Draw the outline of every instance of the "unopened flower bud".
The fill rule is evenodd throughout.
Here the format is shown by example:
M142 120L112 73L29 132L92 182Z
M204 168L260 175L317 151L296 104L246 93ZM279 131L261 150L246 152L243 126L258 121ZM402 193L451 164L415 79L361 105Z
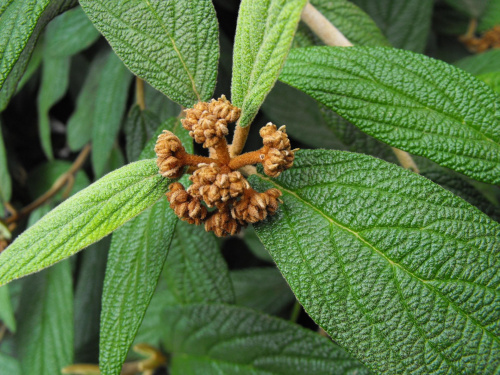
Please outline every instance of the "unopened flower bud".
M198 225L203 222L207 215L207 210L201 203L200 199L193 197L185 190L183 185L177 182L169 185L169 191L166 195L171 207L180 219L189 223Z
M212 100L209 104L209 112L215 115L218 119L223 119L229 123L236 122L239 118L242 110L237 107L232 105L230 101L226 99L225 95L223 95L217 100Z
M233 218L231 214L227 208L221 208L220 210L214 211L211 215L205 222L205 231L212 231L219 237L224 237L229 235L233 235L239 232L241 226L235 218Z
M183 154L185 151L180 140L171 131L164 130L162 134L159 135L155 146L155 150L157 157L157 165L162 176L170 178L179 178L183 173L183 163L178 156Z
M280 173L289 168L293 165L294 157L294 152L290 150L279 150L274 148L270 148L264 156L264 160L262 162L264 169L265 174L271 177L276 177L280 175Z
M233 217L241 223L255 223L264 220L268 215L273 215L276 211L278 207L278 199L282 193L277 189L270 189L263 193L260 193L252 190L250 194L245 195L241 200L233 204L233 208L231 212Z
M181 120L182 125L186 130L191 131L193 130L193 126L197 125L204 112L208 111L208 103L204 102L199 102L192 107L194 108L189 108L185 109L185 118Z
M273 123L269 123L260 129L260 134L263 140L263 145L280 150L290 150L291 147L290 142L286 133L286 128L287 127L283 126L277 129L276 125L272 124Z

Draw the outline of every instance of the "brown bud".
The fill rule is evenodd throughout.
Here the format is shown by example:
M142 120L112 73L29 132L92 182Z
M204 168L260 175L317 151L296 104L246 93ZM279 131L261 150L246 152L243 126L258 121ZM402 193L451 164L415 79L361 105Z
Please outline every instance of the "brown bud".
M268 215L273 215L276 211L278 207L278 199L282 193L277 189L270 189L263 193L256 192L252 189L239 201L234 203L233 208L231 212L233 217L241 223L255 223L264 220Z
M179 159L179 155L182 155L185 151L180 140L171 131L164 130L162 134L159 135L155 146L155 150L157 157L157 165L162 176L170 178L179 178L183 173L183 162Z
M193 126L197 124L203 113L208 111L208 103L204 102L198 102L193 108L189 108L185 109L185 118L181 120L183 126L186 130L191 131L193 130Z
M277 130L276 125L269 123L260 129L260 134L263 140L263 144L268 147L277 149L281 151L284 150L290 150L291 147L290 142L286 133L286 128L284 125Z
M225 120L229 123L236 122L239 118L242 110L237 107L232 105L230 101L226 99L225 95L223 95L217 100L212 100L209 104L209 112L217 117L217 118Z
M265 174L271 177L276 177L280 175L280 173L289 168L293 165L294 157L294 151L288 150L280 150L273 148L267 149L267 151L262 162L264 169Z
M196 124L192 126L192 129L189 134L193 137L196 142L202 144L204 148L212 147L222 140L228 133L227 123L226 120L219 119L214 115L208 112L204 112L201 117Z
M227 207L221 207L221 209L213 212L209 218L205 222L205 229L207 232L212 231L219 237L224 237L229 235L233 235L239 232L241 226L236 219L233 218Z
M199 225L204 221L207 215L207 209L201 204L200 199L193 197L185 190L183 185L177 182L169 185L169 191L166 195L171 207L180 219L189 223Z

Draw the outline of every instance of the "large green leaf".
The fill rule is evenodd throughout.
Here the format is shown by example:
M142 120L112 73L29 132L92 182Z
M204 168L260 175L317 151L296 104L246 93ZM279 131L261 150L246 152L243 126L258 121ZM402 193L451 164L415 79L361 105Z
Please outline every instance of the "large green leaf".
M13 375L22 375L21 372L21 367L19 362L18 359L4 353L0 352L0 367L6 374Z
M489 1L478 24L478 31L485 31L494 27L495 26L500 24L500 0L489 0Z
M37 40L40 34L48 22L57 15L77 3L77 0L34 0L30 1L18 0L3 1L0 5L0 46L0 111L3 111L11 97L16 91L17 85L25 70Z
M20 363L24 374L52 375L61 373L62 368L69 365L73 362L73 297L70 265L69 261L64 261L46 270L31 276L25 281L20 304L19 329L16 337L19 350Z
M496 71L498 72L494 72L483 74L478 76L478 79L482 80L484 82L500 95L500 71Z
M0 320L5 326L8 329L12 332L16 332L16 321L14 316L14 312L12 306L9 290L7 285L0 287Z
M80 0L81 6L98 29L105 37L118 55L132 71L169 97L183 106L190 107L197 101L210 99L215 86L218 56L218 29L215 11L210 0L193 0L187 1L179 0L161 1L137 0L115 3L103 2L99 0Z
M164 275L167 285L179 304L184 304L204 302L218 302L235 303L235 297L227 266L221 254L216 239L212 233L207 233L203 228L183 222L179 222L170 249Z
M111 238L108 236L90 246L85 251L81 253L81 260L75 290L74 317L75 333L75 362L82 363L97 363L99 355L99 331L102 293L106 264Z
M326 374L368 374L367 369L334 344L327 339L315 333L280 319L275 318L244 308L219 304L198 304L168 308L163 315L167 317L164 329L166 347L172 353L170 370L172 375L181 374L239 374L266 375L313 374L317 375Z
M284 203L276 215L256 227L259 236L308 314L338 342L376 372L385 374L418 373L450 373L495 374L500 367L500 301L499 296L500 274L500 225L461 199L423 177L394 165L369 156L338 151L315 150L298 152L293 168L273 180L260 176L252 176L252 184L260 189L275 187L282 191Z
M348 0L313 0L309 2L336 27L340 30L347 39L353 44L357 45L380 46L390 46L389 42L375 23L363 10ZM305 25L301 24L297 34L302 33L301 38L301 46L307 46L303 44L307 39L310 45L317 44L322 45L321 40L308 30Z
M93 59L83 85L77 99L75 110L69 119L67 125L67 137L69 146L72 151L80 150L83 146L91 140L92 131L96 105L96 93L99 89L103 69L106 63L107 55L98 55Z
M120 59L114 53L110 53L104 66L101 73L98 89L95 98L95 102L92 131L92 165L97 176L102 176L107 162L110 157L114 143L119 131L122 118L124 115L128 93L128 89L132 76Z
M72 363L73 359L73 295L71 269L69 261L64 261L48 269L33 275L24 280L19 309L18 324L19 328L15 337L21 366L23 374L30 374L51 375L60 373L62 368ZM28 226L32 226L49 211L51 206L46 204L33 212L30 216Z
M250 124L257 113L266 96L276 81L283 66L292 42L300 17L301 12L307 0L243 0L240 7L234 47L231 97L233 104L243 109L238 124L243 127Z
M69 82L69 77L70 61L69 57L51 57L47 55L43 57L42 68L42 80L38 96L38 116L40 137L43 150L49 159L53 159L52 145L51 140L51 129L49 115L49 111L53 105L59 101L65 95Z
M416 52L423 52L425 48L431 24L432 10L434 4L432 0L380 0L376 1L370 0L353 0L353 2L359 6L371 16L393 46L399 48L412 50Z
M180 114L181 108L179 105L172 101L162 93L151 86L145 83L145 100L147 109L154 113L162 122L171 117L175 117Z
M88 47L97 40L100 34L80 7L75 8L67 11L55 19L49 24L45 35L46 39L46 49L48 54L57 57L72 56Z
M407 51L378 47L312 47L292 50L279 79L302 90L333 110L368 134L393 146L411 153L424 156L440 164L478 180L490 183L500 183L500 99L490 88L470 75L446 63Z
M124 225L113 234L104 283L102 306L99 349L100 353L100 370L103 375L120 374L123 362L138 330L157 284L172 238L174 230L178 220L174 212L169 207L167 199L162 199L152 207Z
M107 175L73 196L58 206L33 226L18 237L0 256L0 286L12 280L40 270L53 264L73 254L105 236L153 204L166 192L168 185L164 178L159 175L155 160L145 160L129 164Z

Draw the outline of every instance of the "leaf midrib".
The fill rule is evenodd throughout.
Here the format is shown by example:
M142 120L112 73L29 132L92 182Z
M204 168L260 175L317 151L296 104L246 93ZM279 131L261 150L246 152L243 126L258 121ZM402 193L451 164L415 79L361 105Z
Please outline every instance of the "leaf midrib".
M285 188L274 181L259 173L257 174L260 178L272 184L281 190L292 196L299 201L306 205L311 209L324 217L327 221L341 229L351 234L386 260L388 264L401 270L430 288L435 293L445 300L450 306L454 308L456 312L468 319L478 327L494 341L500 344L500 338L497 337L473 317L468 314L464 311L451 300L437 289L431 284L432 280L428 281L420 278L399 264L394 262L381 251L365 239L357 232L349 228L342 225L331 218L328 215L318 208L314 206L306 200L299 196L293 191ZM427 337L423 337L427 342Z
M152 6L149 0L143 0L147 5L158 22L171 42L172 46L178 57L191 83L193 91L200 102L201 98L199 92L198 92L192 75L187 66L181 53L177 47L175 42L173 38L168 31L161 19Z

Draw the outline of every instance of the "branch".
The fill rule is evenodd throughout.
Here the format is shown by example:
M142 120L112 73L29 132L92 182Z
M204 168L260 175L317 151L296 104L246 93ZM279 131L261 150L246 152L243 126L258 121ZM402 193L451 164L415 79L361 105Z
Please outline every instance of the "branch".
M312 5L309 2L305 7L301 15L301 19L321 40L325 45L330 46L350 47L354 45L324 16ZM399 162L404 168L412 170L416 173L420 173L419 169L409 153L392 147L392 149Z
M249 134L250 129L250 125L246 125L248 126L244 127L239 126L239 122L238 120L233 138L233 141L231 146L230 147L230 157L234 157L238 155L242 152Z
M145 99L144 82L141 78L137 77L136 78L136 101L139 106L140 107L141 111L146 109Z
M91 147L88 143L82 150L68 171L59 177L54 183L48 191L27 206L15 213L4 222L8 224L14 223L30 214L34 210L42 205L59 192L67 183L71 183L74 177L74 174L82 167L90 152Z

